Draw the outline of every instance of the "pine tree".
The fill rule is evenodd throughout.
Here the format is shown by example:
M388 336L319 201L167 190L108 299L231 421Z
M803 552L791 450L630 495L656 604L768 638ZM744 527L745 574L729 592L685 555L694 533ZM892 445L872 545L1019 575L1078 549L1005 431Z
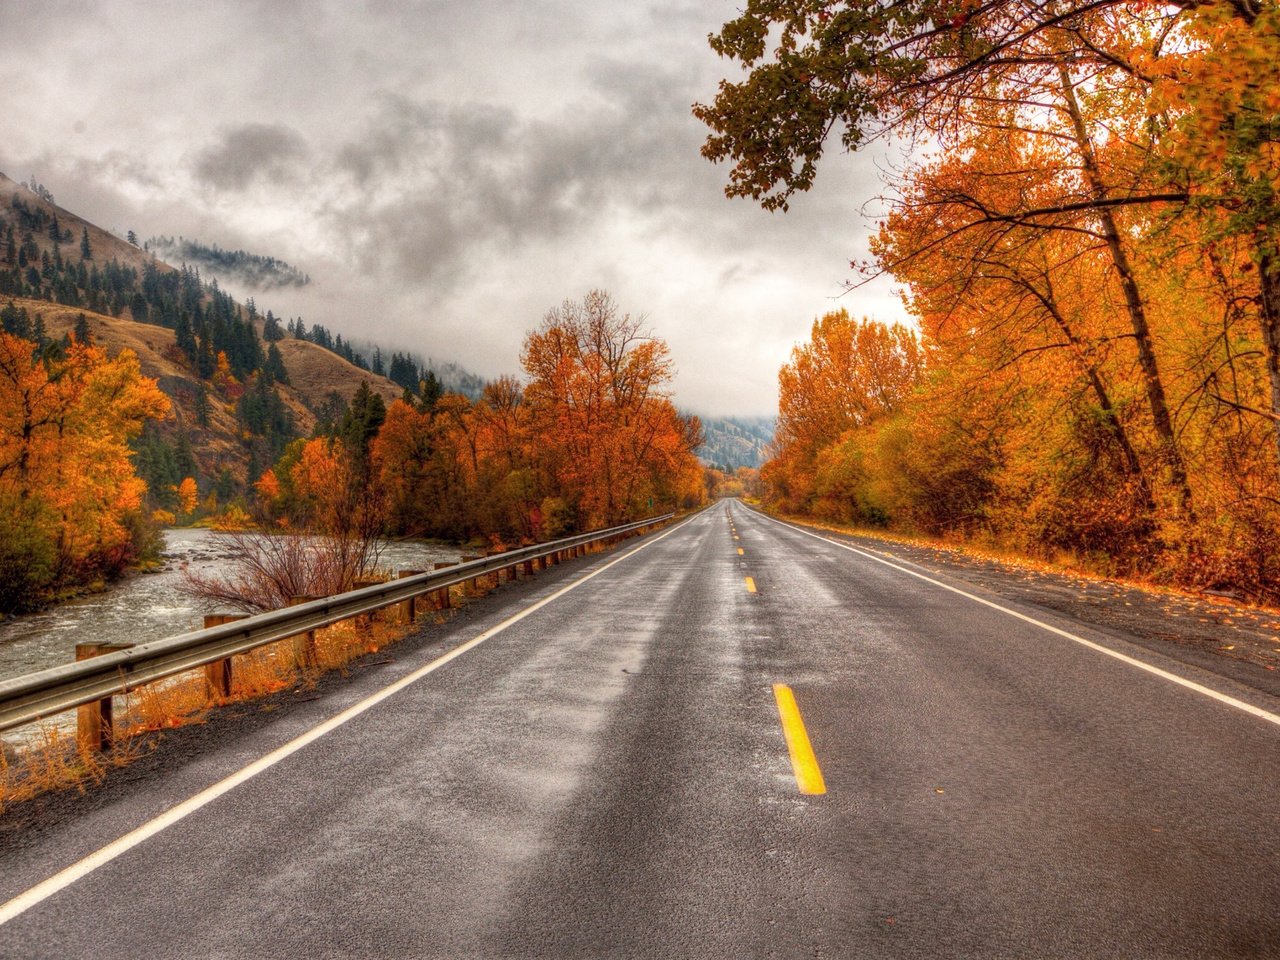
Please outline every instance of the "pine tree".
M262 339L269 342L275 342L284 338L284 334L281 330L279 322L270 310L268 310L264 320Z
M423 409L429 411L433 411L443 394L443 388L440 382L432 370L428 369L424 374L419 385L419 393L421 397Z
M197 363L197 372L202 380L207 380L214 374L216 367L216 360L210 337L200 337L198 342Z
M192 329L188 314L184 311L179 313L175 331L177 346L192 364L196 364L198 360L199 349L195 335ZM137 314L135 309L135 319L140 319Z
M92 260L92 249L89 237L86 226L82 231L82 236L80 246L82 260Z
M144 323L149 322L149 309L144 295L139 291L135 291L132 296L129 302L129 308L131 316L134 321Z
M264 368L274 381L281 384L289 384L289 379L288 373L282 355L277 345L273 341L268 348L267 357Z
M198 385L195 398L195 415L198 424L207 428L209 424L210 405L206 386L202 383Z
M339 435L352 457L359 476L366 476L369 468L369 447L386 417L386 407L382 397L371 389L367 380L362 380L340 425Z

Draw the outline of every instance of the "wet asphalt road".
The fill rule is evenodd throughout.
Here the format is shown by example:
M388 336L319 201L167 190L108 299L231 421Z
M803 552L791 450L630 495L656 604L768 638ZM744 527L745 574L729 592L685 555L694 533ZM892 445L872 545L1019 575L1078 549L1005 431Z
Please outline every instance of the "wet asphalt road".
M0 862L0 904L378 690L592 572L592 578L0 925L0 958L527 957L1125 957L1280 957L1280 725L735 505L711 508L667 533L562 567L475 605L473 615L430 629L437 639L254 731L209 750L176 772L5 852ZM1002 605L1274 714L1276 699L1053 613ZM780 682L793 688L828 791L811 797L798 792L771 687Z

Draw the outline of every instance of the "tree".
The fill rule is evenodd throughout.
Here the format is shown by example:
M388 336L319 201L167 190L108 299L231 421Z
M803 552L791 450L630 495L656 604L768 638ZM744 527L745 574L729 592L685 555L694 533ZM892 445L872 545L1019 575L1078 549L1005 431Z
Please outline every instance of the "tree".
M1017 111L1022 129L1045 105L1067 121L1051 134L1075 145L1078 196L1030 208L983 211L977 221L1030 224L1045 216L1086 215L1108 250L1133 331L1145 396L1173 487L1186 502L1190 489L1155 345L1120 211L1137 208L1203 220L1210 233L1252 240L1256 282L1252 291L1271 387L1266 409L1246 411L1270 419L1280 462L1280 259L1279 148L1270 93L1280 84L1280 14L1274 6L1237 0L1220 3L1174 3L1159 7L1113 0L1046 5L1016 0L948 6L919 0L897 3L754 0L710 42L715 51L749 68L745 81L723 83L712 105L697 105L694 113L712 128L703 151L710 160L734 160L726 193L757 198L765 207L785 209L791 196L812 186L825 144L839 126L842 145L852 150L883 134L930 135L950 147L993 102ZM1105 162L1126 152L1137 162L1115 178Z
M52 557L46 584L79 582L86 578L116 573L139 549L127 518L139 510L145 486L134 471L129 444L147 420L163 416L170 406L154 381L141 376L137 357L127 350L110 360L101 349L76 340L58 359L37 358L31 342L0 332L0 498L13 505L19 523L15 531L36 563Z
M194 412L198 424L205 427L209 426L209 417L211 412L207 389L204 383L199 383L196 389L194 405Z
M88 260L92 259L92 248L89 236L87 230L87 226L82 229L82 236L80 244L80 248L82 260Z
M844 502L838 507L833 503L821 512L848 516L854 510L854 480L846 477L837 489L827 482L825 491L821 475L845 468L843 461L857 455L851 450L835 452L854 435L897 411L920 382L925 371L925 355L914 333L900 325L889 326L872 320L853 321L844 310L828 314L814 322L809 343L794 348L791 361L779 373L780 397L774 456L767 470L778 500L791 510L812 510L818 497Z
M427 369L422 378L416 385L423 405L427 410L433 409L443 394L443 388L433 370Z
M1075 409L1076 400L1092 404L1114 455L1112 466L1131 482L1142 510L1149 513L1154 505L1152 486L1117 397L1117 383L1123 375L1109 371L1116 346L1127 334L1112 319L1124 315L1124 293L1115 282L1108 241L1085 221L1061 218L1014 224L994 217L978 223L974 213L1031 206L1045 208L1060 196L1062 171L1072 160L1045 150L1011 123L990 124L976 131L965 150L943 156L911 173L896 210L886 220L872 247L914 293L912 304L929 339L947 354L977 353L986 360L978 375L988 377L1014 364L1052 395L1065 390L1081 390L1059 410ZM1177 480L1180 499L1187 500L1185 470ZM1166 460L1159 446L1149 456L1154 461Z
M182 515L189 515L193 513L198 501L198 492L195 479L191 476L185 476L177 486L177 494L179 510Z
M376 436L386 417L386 405L381 396L370 388L368 381L362 380L338 428L338 435L342 440L358 475L363 479L368 476L370 444Z
M540 468L549 472L587 526L609 525L646 510L650 498L672 504L682 495L690 475L685 469L694 460L691 440L701 444L700 432L678 415L667 398L666 387L673 373L666 343L645 333L641 321L620 312L608 293L594 289L579 302L570 300L548 312L539 328L526 336L521 361L530 379L525 394L538 435L544 438ZM696 486L701 489L701 470L697 469Z
M264 320L262 339L272 344L285 338L285 333L281 328L278 320L269 309Z
M288 371L284 363L282 354L275 342L271 342L267 354L264 370L271 375L275 382L288 385L289 381Z

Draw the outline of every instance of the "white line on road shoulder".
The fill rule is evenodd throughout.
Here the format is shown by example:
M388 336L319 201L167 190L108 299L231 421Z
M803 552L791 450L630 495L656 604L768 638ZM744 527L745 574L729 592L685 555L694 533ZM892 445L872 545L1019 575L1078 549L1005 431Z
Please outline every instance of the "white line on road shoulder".
M0 906L0 926L200 809L424 677L631 556L674 533L699 515L695 514L664 533L649 540L533 604L445 654L357 703L208 788L167 810L158 816L27 890Z
M784 527L849 551L919 579L1099 652L1276 725L1280 725L1280 715L1263 709L1177 675L1004 606L850 545L776 519L762 512L752 510L756 515Z

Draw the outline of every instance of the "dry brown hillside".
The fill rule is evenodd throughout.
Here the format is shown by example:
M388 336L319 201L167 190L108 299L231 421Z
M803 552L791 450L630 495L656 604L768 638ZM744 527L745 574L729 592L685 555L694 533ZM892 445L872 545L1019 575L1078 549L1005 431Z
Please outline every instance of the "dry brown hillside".
M288 338L277 342L288 371L292 388L312 408L317 407L331 391L336 391L348 401L362 381L367 381L372 389L378 393L388 402L401 396L404 390L392 381L355 366L328 350L312 342Z
M127 348L139 356L144 374L155 378L174 404L173 413L161 429L170 439L180 430L186 432L203 475L213 478L227 466L241 483L246 479L249 457L235 414L236 389L216 391L210 383L205 385L210 408L207 428L198 425L194 408L201 381L176 345L174 332L166 327L133 321L128 306L122 306L118 317L35 299L13 298L14 304L43 317L49 337L59 337L74 326L81 313L87 318L92 336L112 354ZM291 384L279 386L280 397L292 413L297 433L307 435L315 425L315 412L335 393L348 401L363 380L388 401L401 396L401 388L389 380L359 368L318 345L290 338L278 343ZM164 272L176 269L144 250L41 197L25 186L0 173L0 202L7 207L15 203L56 217L61 232L72 239L58 244L58 254L66 263L77 264L82 260L81 241L84 230L89 234L92 264L101 268L113 260L142 272L150 265ZM52 255L54 244L47 230L32 231L32 238L41 252ZM260 336L263 328L261 318L256 325Z
M171 438L180 430L186 432L203 476L214 477L227 467L240 483L245 481L249 457L239 434L240 427L235 414L236 397L222 394L206 383L209 406L208 427L202 427L196 420L196 400L201 383L176 345L174 333L167 328L121 319L38 300L14 299L14 305L25 308L31 316L42 315L50 338L59 338L74 327L79 316L85 315L92 338L112 355L126 348L137 354L144 375L155 378L174 406L161 432ZM292 412L298 433L305 436L315 427L315 410L335 391L348 401L363 380L389 401L402 395L400 386L358 368L320 346L304 341L288 339L278 342L292 383L277 386L282 399Z
M141 271L146 264L154 261L161 269L172 270L171 266L153 258L151 254L61 207L48 202L4 174L0 172L0 201L7 206L15 195L30 208L43 210L50 215L56 214L60 227L71 231L72 241L59 247L63 259L78 262L81 258L80 243L83 229L88 231L93 261L101 265L112 259ZM41 233L33 236L42 252L51 249L52 243L48 236Z

